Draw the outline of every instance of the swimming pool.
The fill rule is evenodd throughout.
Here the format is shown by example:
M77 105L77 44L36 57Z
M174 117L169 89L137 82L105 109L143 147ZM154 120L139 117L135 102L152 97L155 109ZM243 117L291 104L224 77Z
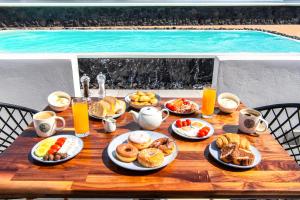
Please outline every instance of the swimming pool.
M239 53L243 52L260 53L275 53L300 52L300 42L286 37L259 31L237 30L151 30L10 30L6 31L0 31L0 53L80 53L115 52L133 52L190 53Z

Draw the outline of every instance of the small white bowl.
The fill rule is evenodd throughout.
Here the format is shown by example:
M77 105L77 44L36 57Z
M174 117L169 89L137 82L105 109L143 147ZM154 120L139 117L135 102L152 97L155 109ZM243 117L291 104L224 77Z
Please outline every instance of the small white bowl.
M60 112L66 110L69 106L71 102L71 98L70 95L64 92L60 91L56 91L52 93L48 96L48 103L51 109L53 109L55 111ZM58 103L56 102L59 97L64 98L65 98L69 101L65 103Z
M222 112L228 113L232 113L237 110L237 109L240 104L240 100L235 94L229 93L222 93L218 96L218 100L219 108Z

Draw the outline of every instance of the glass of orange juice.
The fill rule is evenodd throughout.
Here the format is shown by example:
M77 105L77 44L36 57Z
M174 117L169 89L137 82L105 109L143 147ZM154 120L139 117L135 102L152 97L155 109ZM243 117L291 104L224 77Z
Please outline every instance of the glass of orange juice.
M205 86L204 86L203 90L202 107L202 117L205 118L211 118L213 116L214 112L215 103L216 99L216 89L212 87L209 85Z
M75 135L78 137L85 137L89 135L89 124L88 107L88 103L86 98L73 98L72 101L72 105L73 117L74 121Z

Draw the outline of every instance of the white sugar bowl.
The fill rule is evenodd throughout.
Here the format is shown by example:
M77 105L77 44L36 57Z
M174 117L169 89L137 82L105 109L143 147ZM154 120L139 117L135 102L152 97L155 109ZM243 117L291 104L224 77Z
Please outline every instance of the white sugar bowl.
M232 113L237 110L237 109L240 104L240 100L235 94L229 93L222 93L218 96L218 100L219 108L220 110L225 113Z

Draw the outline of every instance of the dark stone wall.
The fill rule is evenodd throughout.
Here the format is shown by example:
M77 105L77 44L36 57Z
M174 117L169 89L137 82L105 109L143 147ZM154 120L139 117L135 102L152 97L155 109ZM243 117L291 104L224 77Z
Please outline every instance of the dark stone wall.
M107 76L106 87L112 89L133 89L131 88L139 89L180 89L182 88L187 89L192 88L196 84L202 85L207 83L211 83L213 71L213 59L207 59L201 58L197 59L157 58L135 58L131 59L123 58L125 59L117 58L108 59L100 58L83 58L78 60L80 75L81 76L85 73L91 77L91 84L93 88L97 87L96 75L101 72Z
M100 26L142 26L151 25L155 26L166 25L188 25L239 24L300 24L300 7L272 7L267 7L4 7L0 8L0 28L13 27L52 27L56 26L65 27L77 27Z

